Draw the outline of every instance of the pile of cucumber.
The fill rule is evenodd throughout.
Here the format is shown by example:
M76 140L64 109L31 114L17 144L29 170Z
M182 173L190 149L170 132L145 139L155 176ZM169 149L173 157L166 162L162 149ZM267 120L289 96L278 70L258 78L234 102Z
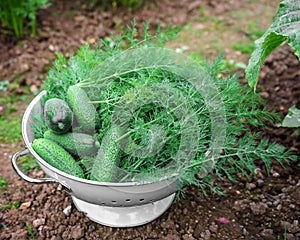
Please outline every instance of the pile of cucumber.
M68 174L81 178L90 179L102 182L109 182L113 181L114 173L118 160L118 147L111 137L107 136L105 144L101 147L95 132L95 127L99 119L95 106L91 104L89 98L84 90L74 85L69 87L67 94L67 101L57 98L51 98L46 101L44 107L44 120L48 129L44 133L43 138L39 138L34 140L32 147L37 154L44 160L52 166Z

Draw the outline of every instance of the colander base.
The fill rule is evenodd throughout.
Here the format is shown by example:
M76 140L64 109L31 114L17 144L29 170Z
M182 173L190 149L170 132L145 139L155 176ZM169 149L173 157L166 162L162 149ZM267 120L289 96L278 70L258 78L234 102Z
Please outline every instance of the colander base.
M157 218L165 212L169 207L172 203L175 196L175 193L161 200L147 204L137 206L127 207L112 207L93 204L84 201L72 196L73 201L77 209L82 212L90 219L93 221L109 227L132 227L136 226L143 225L152 221Z

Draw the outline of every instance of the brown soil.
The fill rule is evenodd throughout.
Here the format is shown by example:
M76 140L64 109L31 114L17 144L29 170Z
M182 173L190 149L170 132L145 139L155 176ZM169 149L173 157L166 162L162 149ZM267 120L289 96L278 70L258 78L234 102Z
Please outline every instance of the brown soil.
M300 170L296 162L284 169L277 164L273 164L269 177L262 166L258 162L257 178L247 179L240 176L238 182L232 183L226 179L216 182L227 195L221 196L210 193L206 196L196 187L186 187L186 197L175 203L159 218L152 222L143 226L123 229L106 227L91 221L76 209L68 193L60 186L53 184L32 185L18 178L9 164L11 155L24 147L22 142L15 144L0 143L0 176L8 181L8 188L4 190L0 188L0 239L59 239L185 239L281 239L300 240ZM20 39L5 35L0 35L0 79L10 79L9 91L1 92L5 95L17 94L22 95L34 92L39 89L57 51L69 56L85 42L92 43L100 37L107 37L112 30L117 31L130 22L134 16L139 24L149 19L153 28L161 20L164 27L168 24L184 25L197 14L199 6L204 6L212 14L222 15L229 11L230 6L241 6L239 0L224 1L173 1L169 0L155 1L148 1L140 10L133 12L121 8L115 9L109 6L106 11L101 11L100 6L92 9L82 3L86 1L64 1L54 0L49 8L40 11L38 15L38 35L33 38L26 36ZM300 64L288 46L283 46L268 58L262 70L258 88L267 101L268 108L280 111L283 117L291 105L299 105L300 81ZM292 136L293 130L270 126L270 129L263 131L265 136L282 144L300 155L299 136ZM36 178L44 176L41 170L32 170L30 174ZM21 117L26 106L23 102L16 111ZM68 216L62 212L70 205L72 210ZM0 106L0 116L4 110L7 106Z

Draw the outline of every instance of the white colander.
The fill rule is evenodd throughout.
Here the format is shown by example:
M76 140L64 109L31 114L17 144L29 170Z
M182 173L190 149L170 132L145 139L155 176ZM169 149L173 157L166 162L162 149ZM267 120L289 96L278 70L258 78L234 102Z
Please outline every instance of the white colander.
M29 182L34 183L60 183L68 189L74 203L78 210L86 214L87 217L94 221L107 226L116 227L131 227L145 224L157 218L167 210L174 199L177 188L176 178L167 179L158 183L107 183L99 182L78 178L61 171L53 167L43 160L33 149L31 145L34 140L33 133L31 127L33 113L38 114L42 114L42 108L40 103L41 97L47 93L44 91L34 98L25 111L22 121L22 135L27 148L14 154L11 160L13 168L20 177ZM48 178L34 179L29 177L20 170L17 164L18 158L27 154L32 154Z

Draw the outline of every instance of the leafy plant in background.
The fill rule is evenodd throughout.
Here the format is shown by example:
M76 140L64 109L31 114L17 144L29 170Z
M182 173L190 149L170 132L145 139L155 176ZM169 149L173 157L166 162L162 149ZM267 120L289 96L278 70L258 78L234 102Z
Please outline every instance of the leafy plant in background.
M5 81L0 81L0 91L4 91L8 90L9 81L7 80L3 80Z
M256 89L258 81L260 69L263 63L267 56L273 52L277 47L285 41L287 41L290 46L294 51L300 61L300 0L286 0L281 2L279 8L273 21L271 25L264 34L263 36L255 41L255 49L250 58L249 63L246 69L246 78L250 86ZM297 106L292 106L289 110L288 114L283 121L282 126L287 127L300 127L300 110L295 107Z
M104 9L110 4L114 7L122 6L134 10L138 9L143 4L144 0L105 0L101 1L97 0L91 0L90 5L92 7L93 7L98 4L101 4L103 9Z
M5 190L7 190L8 181L2 177L0 177L0 189Z
M48 0L0 0L0 21L7 29L12 30L17 37L23 36L24 32L24 26L29 26L31 29L31 35L34 36L36 35L36 14L39 9L49 6L50 4Z

